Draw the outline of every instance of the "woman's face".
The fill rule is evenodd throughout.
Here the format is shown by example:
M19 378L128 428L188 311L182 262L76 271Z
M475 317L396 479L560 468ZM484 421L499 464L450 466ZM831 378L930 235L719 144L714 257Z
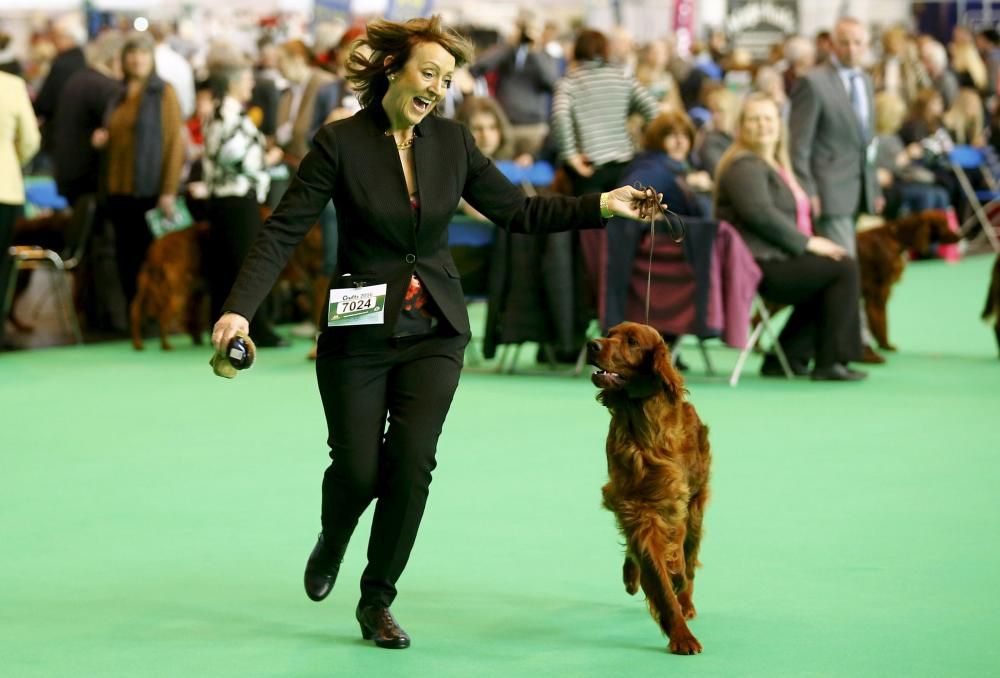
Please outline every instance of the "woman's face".
M681 162L686 161L691 145L688 136L681 130L673 130L664 137L664 149L669 157L674 160Z
M130 79L135 79L144 80L149 77L152 72L154 63L152 52L142 49L131 49L124 55L124 68L126 77Z
M393 129L404 129L417 124L426 117L443 98L452 81L456 65L455 58L437 42L424 42L418 44L413 48L409 59L400 70L394 71L382 103Z
M502 142L500 126L496 116L487 112L481 112L473 115L469 122L470 130L479 150L488 157L494 156L499 149Z
M744 110L741 134L743 142L749 147L759 152L764 151L772 154L780 138L780 124L778 111L776 105L769 101L754 101L748 103Z

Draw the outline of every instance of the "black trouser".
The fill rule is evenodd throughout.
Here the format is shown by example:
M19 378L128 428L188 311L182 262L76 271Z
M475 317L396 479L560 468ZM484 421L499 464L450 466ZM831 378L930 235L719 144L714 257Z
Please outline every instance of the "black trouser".
M335 340L327 330L320 338L316 369L319 388L327 420L332 462L325 473L322 488L322 523L325 543L332 549L345 547L360 517L372 500L377 499L368 548L368 565L361 578L361 605L391 605L396 595L396 583L406 565L422 517L435 462L436 445L458 383L468 336L439 334L385 341L357 352L333 346Z
M107 216L112 224L115 236L115 252L119 276L126 303L126 314L137 292L137 279L153 237L145 218L145 213L157 206L157 197L142 198L120 195L111 195L107 201Z
M249 251L253 241L262 226L260 207L253 193L244 196L212 197L207 201L207 210L210 227L207 252L203 260L203 270L209 285L211 301L211 317L213 322L221 315L222 307L237 277L241 266ZM269 337L274 333L267 301L265 300L250 323L250 336L255 340Z
M11 292L8 288L13 262L8 252L13 242L15 220L20 216L23 209L23 205L0 203L0 309L6 308L7 294ZM0 342L4 337L6 317L0 317Z
M757 261L764 276L758 290L764 299L783 304L792 304L794 308L779 337L782 347L788 356L806 362L815 357L815 367L828 367L834 363L843 363L861 359L860 322L858 313L859 275L855 259L845 258L840 261L808 253L784 261Z

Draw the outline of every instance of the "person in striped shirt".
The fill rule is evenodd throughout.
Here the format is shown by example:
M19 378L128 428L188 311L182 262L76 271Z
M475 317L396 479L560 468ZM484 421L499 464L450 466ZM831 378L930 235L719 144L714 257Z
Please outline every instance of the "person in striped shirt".
M632 159L635 149L625 123L631 114L640 113L647 123L659 113L657 101L633 78L626 76L622 69L608 61L608 39L596 30L583 30L578 37L574 49L574 67L556 85L551 122L561 161L568 167L575 195L596 191L604 191L617 186L624 166Z

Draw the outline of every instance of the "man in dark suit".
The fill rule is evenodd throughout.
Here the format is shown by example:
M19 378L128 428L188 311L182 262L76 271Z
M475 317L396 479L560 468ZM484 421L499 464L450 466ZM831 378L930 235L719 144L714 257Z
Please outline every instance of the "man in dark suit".
M861 212L873 213L880 211L881 203L874 167L874 95L871 80L860 66L869 46L867 30L857 19L843 18L838 21L834 33L834 49L828 60L800 79L792 93L790 123L791 158L796 175L812 202L817 234L829 238L846 249L852 257L856 256L855 231L856 216Z

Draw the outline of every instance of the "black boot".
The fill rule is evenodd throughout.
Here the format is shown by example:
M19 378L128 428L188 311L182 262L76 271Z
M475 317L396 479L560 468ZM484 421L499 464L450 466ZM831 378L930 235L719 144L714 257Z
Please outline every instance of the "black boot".
M362 637L366 640L373 640L378 647L389 649L404 649L409 647L411 643L410 638L398 624L387 607L376 605L372 605L363 607L359 605L356 611L356 617L361 627Z
M344 554L347 546L333 547L326 545L322 532L318 536L316 544L307 561L304 576L304 582L306 593L311 600L318 602L326 598L334 586Z

